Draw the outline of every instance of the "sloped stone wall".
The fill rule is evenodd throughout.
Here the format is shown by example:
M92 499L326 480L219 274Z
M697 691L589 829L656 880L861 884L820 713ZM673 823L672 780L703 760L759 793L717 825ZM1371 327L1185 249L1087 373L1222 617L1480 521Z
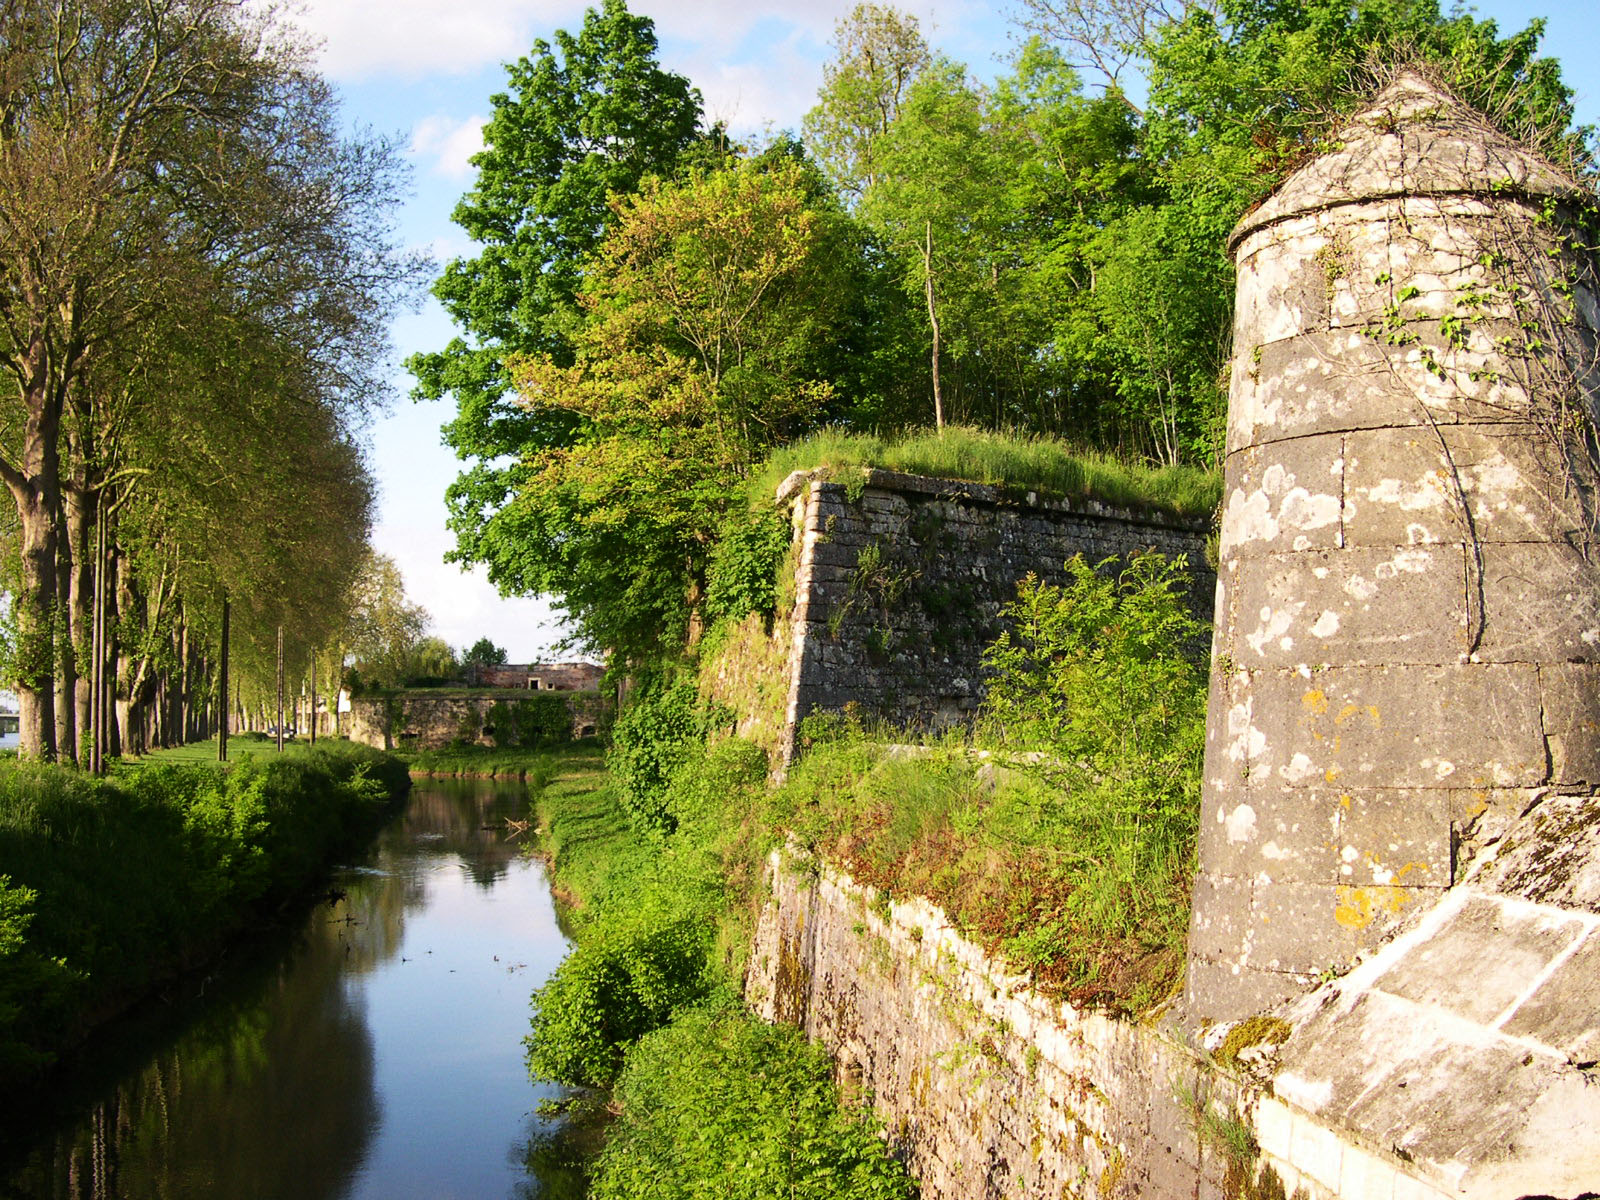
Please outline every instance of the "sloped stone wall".
M1451 1193L1382 1146L1366 1144L1246 1078L1222 1072L1178 1032L1158 1023L1114 1019L1044 997L949 925L941 911L924 901L892 902L793 852L776 852L768 862L770 893L755 936L745 990L750 1003L764 1018L795 1024L830 1050L845 1091L868 1098L886 1127L891 1152L904 1158L927 1200L1054 1199L1224 1200L1332 1200L1441 1200ZM1256 1140L1259 1152L1239 1158L1225 1148L1231 1131L1236 1145ZM1320 1060L1335 1072L1339 1055Z
M1001 629L1000 609L1015 598L1018 582L1031 573L1052 584L1063 582L1065 561L1080 553L1091 563L1149 550L1186 558L1193 582L1192 604L1209 621L1216 579L1204 560L1208 522L1118 508L1093 501L1058 501L977 484L872 470L857 488L798 472L783 484L778 499L790 505L800 549L794 582L795 603L787 628L789 685L783 755L792 755L796 725L812 712L853 710L899 727L938 729L969 720L984 698L982 652Z

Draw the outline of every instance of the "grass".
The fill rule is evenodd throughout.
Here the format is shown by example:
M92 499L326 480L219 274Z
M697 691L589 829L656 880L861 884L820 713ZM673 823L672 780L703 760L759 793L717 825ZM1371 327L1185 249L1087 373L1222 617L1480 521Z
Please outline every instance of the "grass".
M1180 983L1189 910L1194 840L1185 820L1168 830L1149 818L1141 829L1113 787L1071 787L1022 766L996 773L956 738L907 757L859 733L811 748L773 799L770 820L788 829L817 856L846 870L859 885L899 898L921 896L940 906L959 929L1020 972L1029 973L1039 990L1116 1013L1136 1014L1170 997Z
M148 762L197 765L217 763L217 739L213 737L178 746L152 750L140 758L124 759L127 763ZM229 736L228 750L230 762L252 755L278 755L278 751L275 738L268 735L234 733ZM309 745L304 740L285 739L285 751L300 745ZM330 739L319 738L319 744Z
M815 1200L902 1200L914 1193L904 1169L885 1156L876 1122L860 1109L842 1104L825 1055L794 1028L768 1026L745 1011L737 999L754 909L760 903L759 864L775 833L762 819L766 773L747 743L731 742L694 756L676 771L670 788L673 832L632 824L594 746L569 747L551 754L552 772L532 794L537 840L577 949L536 996L530 1067L576 1084L616 1083L606 1106L616 1114L589 1193L598 1200L650 1200L661 1195L708 1195L728 1189L729 1163L737 1165L736 1194L785 1196Z
M1031 435L1007 435L963 427L947 427L943 433L921 430L891 438L829 429L775 451L751 478L749 495L753 504L769 503L779 484L793 471L821 469L843 483L870 467L1033 491L1052 498L1073 499L1091 498L1122 507L1155 510L1193 518L1211 517L1221 501L1221 474L1192 467L1154 467L1126 462L1101 452L1080 449L1057 439Z

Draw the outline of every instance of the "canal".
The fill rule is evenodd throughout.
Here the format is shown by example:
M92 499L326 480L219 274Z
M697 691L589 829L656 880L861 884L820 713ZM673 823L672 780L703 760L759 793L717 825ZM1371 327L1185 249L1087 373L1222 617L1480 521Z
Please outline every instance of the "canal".
M336 872L329 896L292 928L235 949L208 972L186 977L93 1040L53 1093L39 1098L26 1130L12 1123L0 1145L0 1196L52 1200L378 1200L513 1197L565 1199L583 1194L575 1138L558 1119L538 1115L540 1101L559 1099L559 1090L530 1084L522 1060L530 994L567 952L542 865L528 857L506 819L526 816L526 793L521 784L419 780L402 814L383 829L366 860Z

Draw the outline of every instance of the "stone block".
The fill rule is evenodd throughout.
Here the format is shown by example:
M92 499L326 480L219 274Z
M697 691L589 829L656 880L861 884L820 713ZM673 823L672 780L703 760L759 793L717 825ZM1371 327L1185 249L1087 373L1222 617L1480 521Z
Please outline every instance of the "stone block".
M1508 1035L1531 1038L1549 1046L1573 1062L1600 1062L1600 931L1590 930L1576 950L1533 994L1519 1006L1502 1028Z
M1539 666L1541 716L1548 749L1551 781L1558 785L1600 785L1600 663L1554 662Z
M1329 1190L1337 1190L1340 1182L1344 1149L1343 1141L1333 1130L1305 1118L1294 1121L1289 1163L1295 1170Z
M1288 446L1241 450L1228 456L1225 475L1225 497L1220 534L1222 562L1290 551L1333 548L1341 545L1342 438L1338 435L1319 435L1298 439Z
M1341 797L1344 816L1339 835L1339 883L1355 887L1444 888L1452 883L1452 859L1451 792L1441 789L1368 789L1352 789Z
M1184 1004L1185 1011L1199 1024L1234 1020L1270 1009L1303 992L1304 984L1293 975L1198 958L1191 953L1187 967Z
M1335 329L1262 344L1235 340L1227 440L1228 452L1324 433L1448 426L1463 422L1485 424L1526 422L1530 406L1527 393L1510 375L1493 369L1503 365L1495 339L1516 334L1516 326L1491 320L1474 329L1462 347L1448 345L1436 321L1421 321L1412 330L1418 341L1397 347L1358 329ZM1429 364L1438 364L1446 375L1442 380Z
M1475 897L1395 966L1378 978L1380 989L1424 1005L1436 1005L1468 1021L1488 1026L1510 1007L1539 973L1586 931L1581 920L1557 921L1490 897ZM1472 963L1471 972L1461 970L1464 963Z
M1228 878L1201 873L1195 879L1189 942L1189 955L1212 960L1233 962L1237 959L1240 945L1249 932L1254 882L1248 877Z
M1360 1200L1394 1200L1395 1168L1369 1151L1347 1141L1344 1146L1341 1161L1339 1182L1335 1192L1340 1197L1360 1198Z
M1600 561L1586 561L1579 549L1566 543L1534 542L1505 544L1491 543L1481 546L1484 628L1476 653L1481 661L1553 663L1600 659Z
M1539 684L1535 668L1525 664L1456 664L1435 666L1333 667L1319 671L1264 671L1253 673L1246 700L1251 728L1248 767L1253 781L1263 775L1296 787L1337 783L1343 788L1376 786L1477 788L1542 782L1546 771L1544 736L1539 724Z
M1231 648L1236 662L1245 667L1339 666L1372 663L1440 663L1457 661L1467 649L1466 554L1459 545L1401 545L1379 548L1310 551L1244 560L1235 578L1237 631Z
M1361 948L1376 939L1376 921L1362 926L1341 918L1343 899L1340 888L1329 884L1278 883L1253 889L1250 925L1243 946L1243 962L1253 969L1315 978L1323 969L1344 964ZM1303 981L1292 981L1298 990L1304 986Z
M1225 801L1214 804L1201 821L1199 859L1207 872L1217 876L1254 879L1259 882L1316 882L1329 885L1339 882L1341 841L1340 826L1349 805L1349 796L1336 788L1298 788L1270 785L1251 787L1247 782Z

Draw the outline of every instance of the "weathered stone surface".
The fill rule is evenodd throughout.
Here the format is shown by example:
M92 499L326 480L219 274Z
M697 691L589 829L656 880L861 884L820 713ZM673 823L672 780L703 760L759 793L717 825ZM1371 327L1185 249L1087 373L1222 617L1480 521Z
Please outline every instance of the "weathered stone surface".
M800 544L792 610L772 636L791 639L788 726L780 756L792 755L797 723L812 712L851 710L866 718L904 727L941 728L970 720L985 695L982 650L999 633L1001 609L1015 598L1018 582L1030 573L1055 584L1065 580L1064 562L1077 553L1092 563L1149 549L1187 558L1193 578L1193 606L1209 617L1216 586L1204 557L1205 523L1113 508L1096 502L1051 501L983 485L873 470L854 501L843 484L813 477L809 490L792 476L783 487L795 507L794 526Z
M356 697L344 721L344 734L353 740L382 749L432 749L458 741L485 746L494 745L491 711L497 703L513 703L532 696L552 694L524 691L520 694L436 696L403 693L390 702L383 697ZM572 736L593 736L610 715L613 702L608 695L591 691L557 691L572 715Z
M1568 794L1548 793L1538 799L1473 866L1468 881L1502 894L1576 911L1600 914L1600 800L1592 788Z
M1452 199L1475 195L1562 199L1576 195L1576 185L1538 156L1471 113L1445 91L1412 73L1401 75L1366 108L1341 127L1333 139L1339 150L1311 161L1295 173L1268 200L1242 219L1229 241L1235 248L1251 233L1293 217L1357 201L1389 197L1437 196Z
M1292 788L1268 784L1259 788L1245 786L1234 793L1238 803L1230 807L1220 806L1201 824L1200 853L1212 869L1210 878L1251 878L1268 882L1339 883L1343 830L1350 798L1338 788Z
M1224 563L1235 557L1242 559L1314 549L1331 549L1342 545L1342 435L1316 435L1267 449L1251 448L1228 455L1221 532Z
M1483 634L1474 650L1475 658L1487 662L1525 662L1551 664L1600 660L1600 560L1586 560L1577 548L1564 542L1487 543L1479 548L1482 578ZM1584 741L1591 752L1600 752L1599 727L1591 724Z
M1600 964L1591 958L1600 918L1482 891L1470 883L1447 892L1439 903L1414 914L1394 937L1344 977L1280 1011L1295 1030L1282 1047L1273 1089L1278 1099L1326 1127L1341 1128L1362 1148L1393 1146L1449 1195L1482 1198L1537 1194L1570 1196L1591 1188L1600 1142L1600 1094L1586 1079L1573 1050L1593 1043L1593 996L1600 979Z
M1574 1063L1600 1063L1600 937L1590 928L1585 936L1572 946L1568 954L1529 999L1522 1003L1502 1028L1507 1035L1534 1039L1551 1047Z
M1232 639L1228 648L1234 662L1244 668L1454 662L1467 653L1468 625L1465 549L1458 545L1399 545L1380 548L1311 551L1257 560L1239 583Z
M1423 320L1408 328L1415 341L1396 346L1359 328L1344 328L1251 345L1244 330L1236 333L1228 423L1228 452L1320 433L1443 426L1469 421L1479 425L1527 421L1528 392L1513 377L1488 371L1498 356L1496 339L1514 335L1514 327L1491 321L1474 327L1459 346L1441 332L1439 321ZM1443 368L1444 378L1429 366L1430 361Z
M1343 787L1390 786L1408 788L1449 786L1475 788L1542 783L1546 774L1544 736L1539 723L1539 686L1536 668L1523 664L1485 665L1463 664L1434 666L1336 667L1314 672L1264 671L1252 674L1248 764L1250 774L1293 785L1338 784Z

